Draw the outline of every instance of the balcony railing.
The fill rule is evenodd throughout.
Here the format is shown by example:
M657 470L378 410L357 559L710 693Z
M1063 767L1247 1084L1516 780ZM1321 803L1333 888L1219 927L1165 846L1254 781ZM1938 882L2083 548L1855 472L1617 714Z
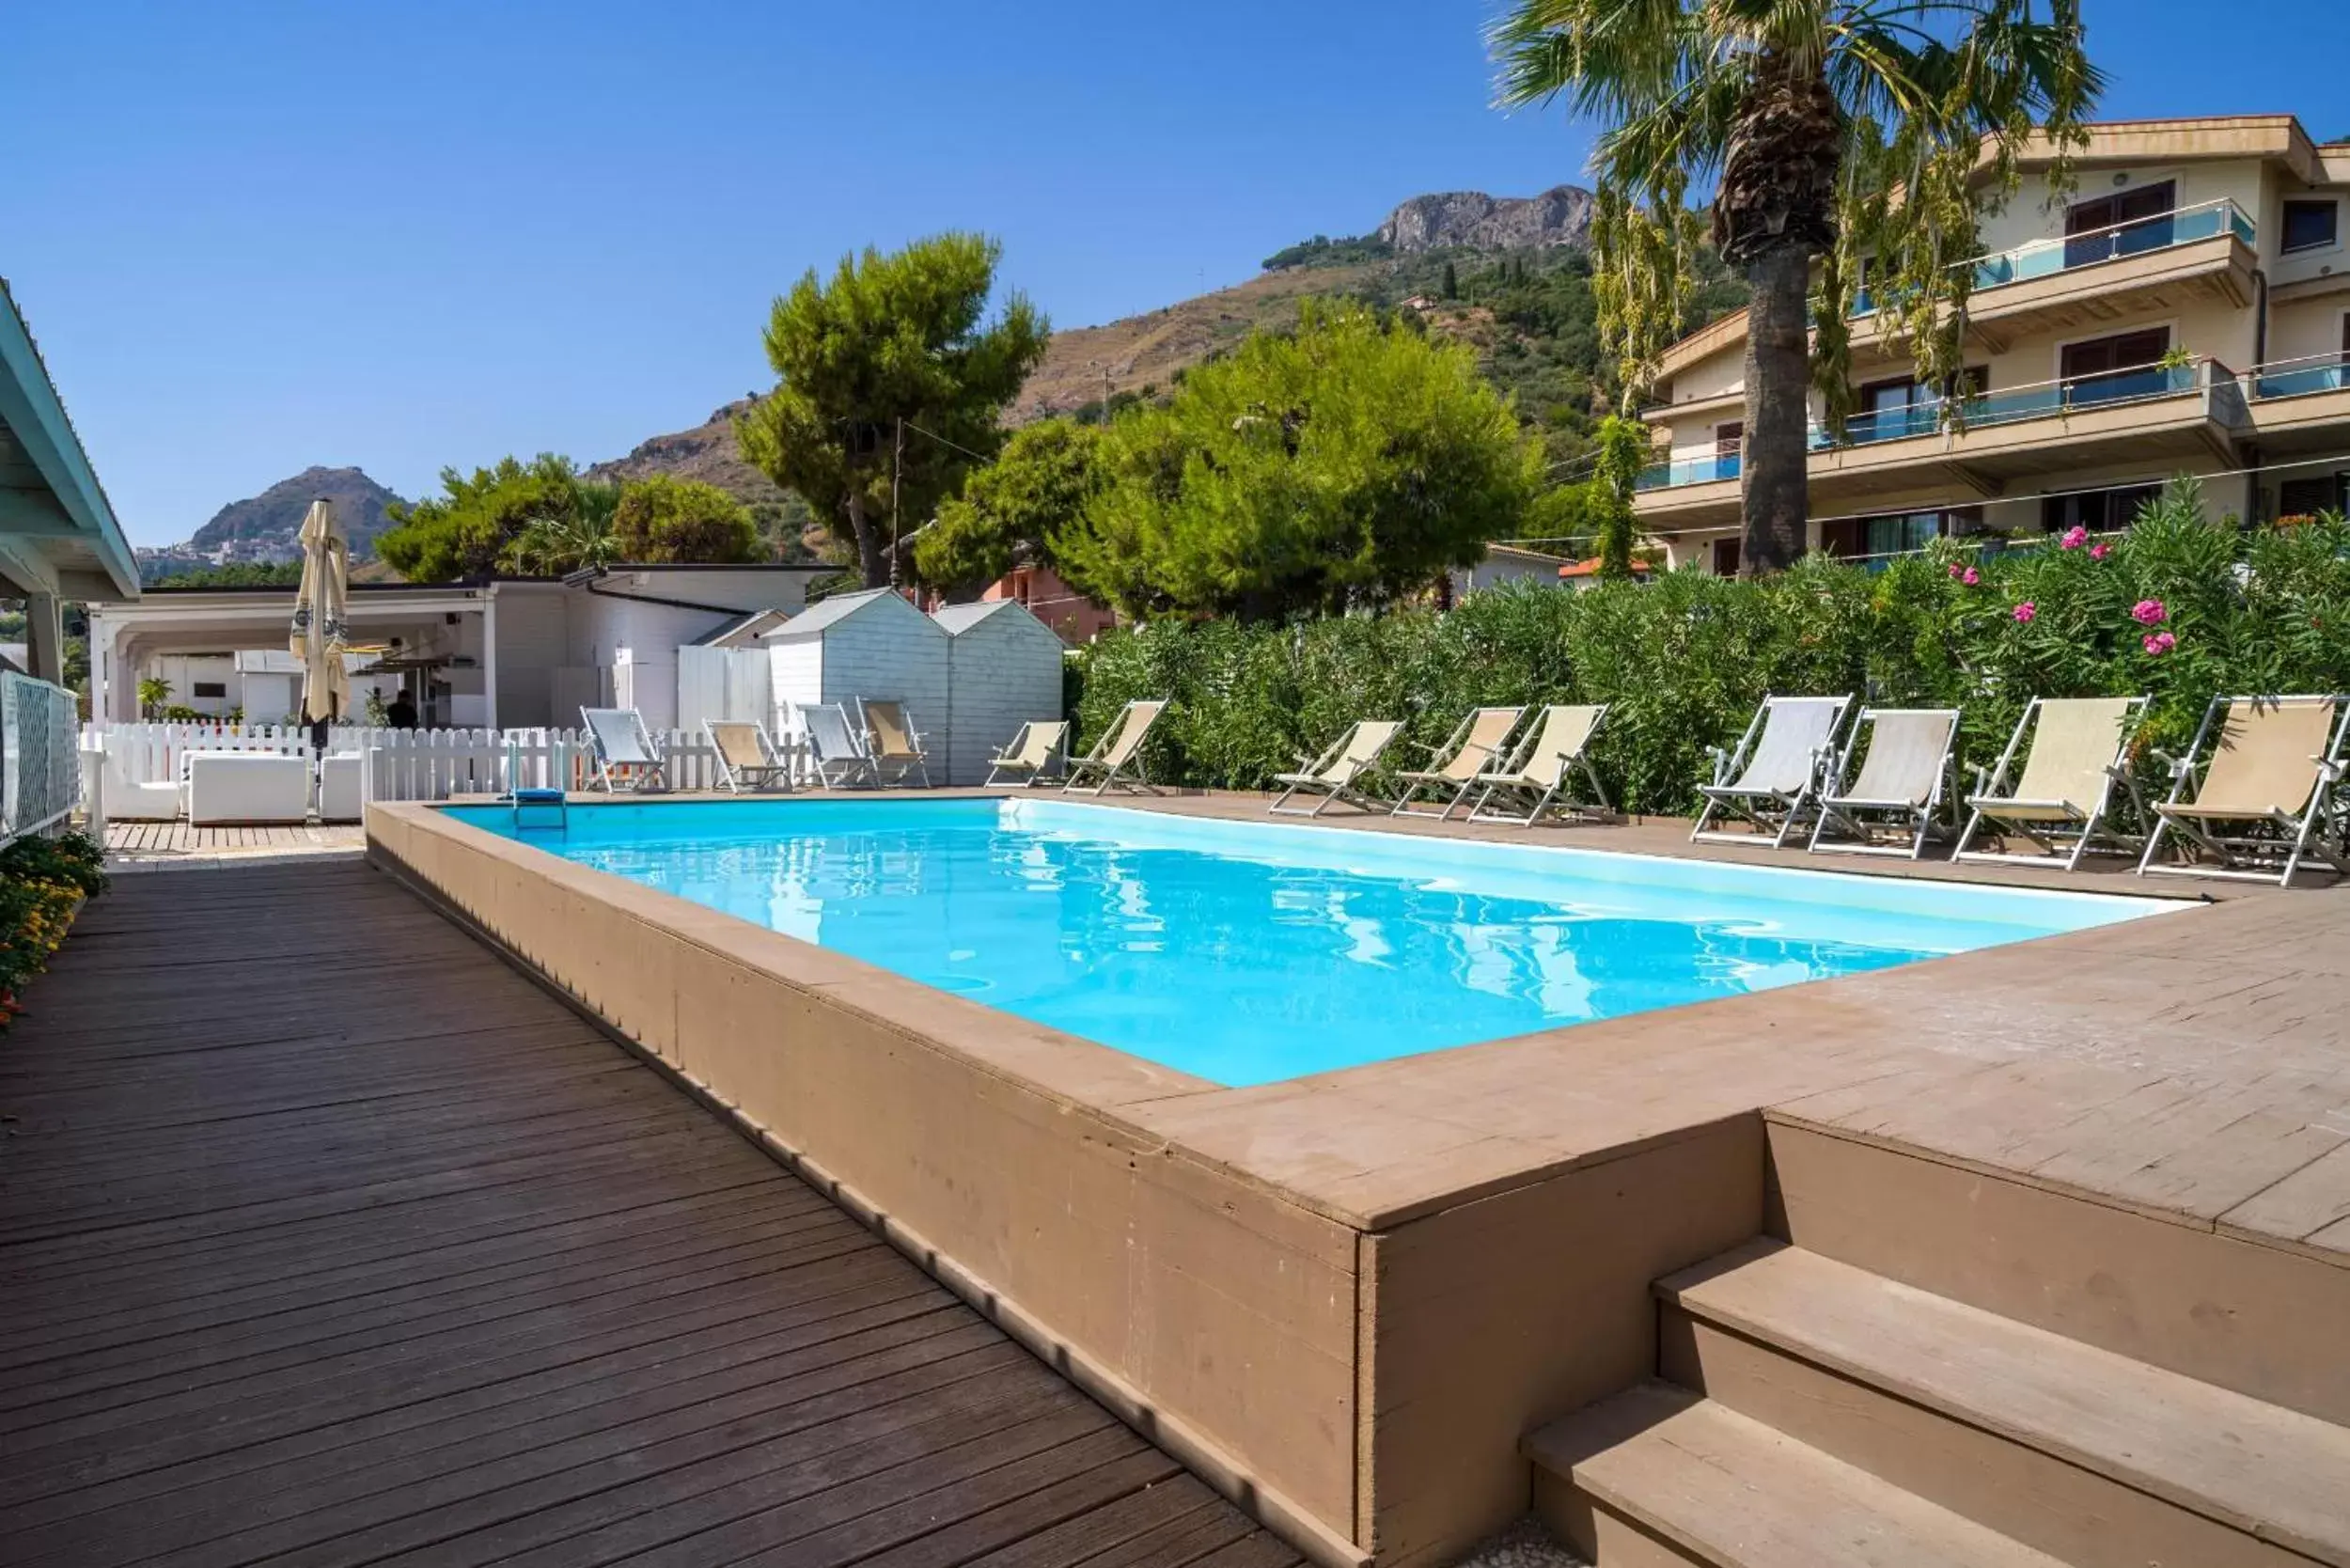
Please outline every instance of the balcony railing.
M2246 378L2250 382L2252 396L2258 399L2284 398L2317 392L2350 389L2350 353L2335 353L2288 360L2255 368Z
M1739 478L1741 470L1740 453L1733 451L1672 461L1645 469L1635 478L1635 492Z
M1981 394L1966 398L1960 407L1966 428L1972 431L2104 407L2180 396L2209 386L2235 410L2224 417L2241 416L2232 373L2214 360L2204 359L2193 363L2133 368ZM1936 433L1944 425L1943 400L1930 399L1899 407L1877 410L1848 419L1846 446L1861 447ZM1651 466L1636 479L1635 491L1658 490L1740 477L1738 452L1701 455ZM1812 425L1808 443L1814 453L1837 446L1825 425ZM2339 366L2318 368L2342 373Z
M2256 225L2232 200L2223 198L2161 214L2064 237L2040 240L1957 265L1973 269L1973 288L1987 290L2231 234L2251 247L2256 242ZM1872 314L1876 306L1869 290L1857 291L1852 314L1856 318Z

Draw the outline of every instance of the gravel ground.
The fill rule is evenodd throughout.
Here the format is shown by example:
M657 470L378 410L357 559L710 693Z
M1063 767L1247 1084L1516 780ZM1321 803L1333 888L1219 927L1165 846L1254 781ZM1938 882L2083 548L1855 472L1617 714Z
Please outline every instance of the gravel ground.
M1582 1560L1557 1541L1536 1518L1530 1514L1480 1544L1461 1560L1456 1568L1587 1568Z

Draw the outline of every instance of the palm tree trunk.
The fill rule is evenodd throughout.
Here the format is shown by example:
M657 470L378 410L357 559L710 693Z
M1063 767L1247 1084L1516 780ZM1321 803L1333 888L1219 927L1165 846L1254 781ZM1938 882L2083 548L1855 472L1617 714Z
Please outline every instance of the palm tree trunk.
M1805 245L1793 243L1770 247L1752 259L1746 269L1751 290L1744 367L1746 408L1740 469L1744 523L1740 572L1749 576L1785 569L1805 552L1808 533L1809 354L1807 304L1810 258Z

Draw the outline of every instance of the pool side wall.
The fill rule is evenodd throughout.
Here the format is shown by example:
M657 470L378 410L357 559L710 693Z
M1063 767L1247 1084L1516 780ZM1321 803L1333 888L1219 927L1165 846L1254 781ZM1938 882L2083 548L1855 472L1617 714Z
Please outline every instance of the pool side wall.
M1651 1374L1657 1364L1652 1279L1733 1246L1762 1228L1764 1161L1760 1113L1703 1122L1494 1185L1382 1228L1142 1128L1120 1109L1178 1096L1246 1095L947 995L854 960L472 827L425 805L370 806L368 853L671 1071L1099 1399L1324 1564L1445 1562L1528 1511L1532 1496L1517 1440L1531 1428ZM1310 1118L1291 1131L1319 1148Z

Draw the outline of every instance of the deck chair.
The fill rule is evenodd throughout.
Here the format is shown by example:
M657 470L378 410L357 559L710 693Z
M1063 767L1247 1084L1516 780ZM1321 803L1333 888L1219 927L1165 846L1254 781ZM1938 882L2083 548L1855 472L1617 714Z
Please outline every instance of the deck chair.
M1009 745L991 754L991 770L983 785L989 787L1003 783L1032 787L1042 781L1048 770L1060 763L1065 773L1065 747L1069 726L1066 721L1030 721L1024 724Z
M1359 720L1318 757L1299 756L1299 771L1276 774L1274 781L1286 786L1269 808L1273 813L1315 816L1335 801L1344 801L1365 811L1375 811L1382 804L1358 789L1357 782L1373 770L1402 727L1398 722L1382 720ZM1318 797L1310 808L1291 806L1287 803L1302 790Z
M1920 857L1930 835L1949 827L1945 813L1956 794L1954 748L1960 715L1959 709L1863 709L1845 747L1831 766L1809 850ZM1868 745L1856 778L1852 774L1852 763L1865 732Z
M1116 783L1130 789L1151 789L1142 753L1143 743L1168 703L1164 699L1135 699L1125 704L1115 720L1089 753L1069 762L1064 791L1100 795ZM1086 778L1099 775L1091 789L1085 788Z
M1470 815L1473 821L1504 823L1530 826L1554 810L1570 819L1609 821L1615 815L1590 762L1591 746L1608 710L1606 705L1552 705L1543 710L1534 729L1516 750L1480 781L1485 787ZM1567 790L1571 778L1579 772L1588 790L1588 799Z
M853 726L842 704L804 704L797 709L807 737L810 764L820 787L831 789L879 783L879 775L866 747L861 730Z
M2116 832L2109 822L2117 784L2136 798L2137 789L2127 764L2128 748L2149 699L2138 698L2032 698L1994 770L1978 770L1977 790L1966 800L1972 812L1952 855L1956 861L2039 865L2060 859L2067 870L2075 870L2092 846L2135 853L2142 847L2136 838ZM2013 831L2041 846L2041 855L1982 851L1971 847L1986 828L2003 839ZM2017 776L2015 760L2029 736L2029 748Z
M1834 697L1765 696L1734 750L1707 747L1714 761L1714 782L1699 787L1707 801L1691 833L1691 841L1747 842L1768 836L1774 847L1783 847L1812 819L1838 734L1854 699L1850 694ZM1746 820L1751 830L1735 832L1709 826L1718 812Z
M1526 711L1521 707L1481 707L1465 715L1441 745L1429 747L1431 767L1398 771L1395 776L1405 785L1389 814L1448 819L1484 776L1503 759L1505 744ZM1433 812L1415 805L1422 791L1431 793L1441 807Z
M791 788L792 771L789 757L777 748L762 724L755 721L704 720L703 732L713 747L720 781L732 792Z
M588 732L598 783L608 793L623 789L637 792L660 791L667 787L666 759L636 709L581 708L583 725Z
M2305 859L2316 858L2339 876L2350 875L2339 817L2346 734L2350 734L2350 696L2220 697L2210 703L2185 760L2170 759L2174 779L2170 798L2154 807L2156 820L2139 865L2139 873L2193 874L2270 882L2287 887ZM2165 833L2175 833L2188 858L2178 864L2157 864ZM2191 857L2199 849L2217 858L2217 868L2197 863Z
M922 788L932 787L927 771L927 755L922 745L923 736L916 730L904 703L894 700L860 700L860 710L867 739L868 754L878 782L902 786L912 775L919 773Z

